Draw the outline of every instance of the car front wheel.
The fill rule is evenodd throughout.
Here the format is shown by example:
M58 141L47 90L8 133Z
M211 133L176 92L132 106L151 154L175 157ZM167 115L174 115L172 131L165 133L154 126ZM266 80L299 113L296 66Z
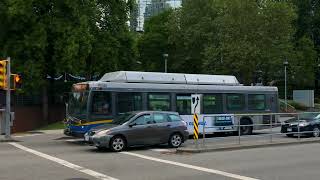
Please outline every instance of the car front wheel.
M177 147L181 146L182 142L183 142L183 138L180 134L176 133L171 136L170 137L169 142L169 146L175 148L179 148Z
M312 135L315 137L319 137L320 135L320 129L318 127L314 127L313 130Z
M113 137L110 142L110 149L115 152L119 152L125 149L126 145L126 142L124 138L120 136L115 136L117 137Z

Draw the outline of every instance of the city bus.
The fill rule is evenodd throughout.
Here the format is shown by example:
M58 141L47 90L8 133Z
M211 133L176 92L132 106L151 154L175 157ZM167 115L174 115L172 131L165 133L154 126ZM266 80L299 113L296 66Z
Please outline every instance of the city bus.
M199 131L202 132L201 124L209 127L205 133L228 132L238 132L239 128L242 134L250 134L258 127L250 126L252 124L261 124L270 120L270 116L234 116L234 114L255 113L277 113L279 109L278 100L278 91L277 87L262 86L245 86L239 83L235 76L221 75L187 74L127 71L119 71L105 74L100 80L96 81L83 82L74 84L68 100L66 111L66 125L65 134L72 135L82 135L92 128L107 123L111 123L114 117L125 112L146 110L167 111L171 111L178 112L183 119L187 123L190 136L193 132L193 122L192 97L197 94L200 98L199 105ZM237 123L247 126L238 128ZM212 118L205 119L204 116L209 116L213 114Z

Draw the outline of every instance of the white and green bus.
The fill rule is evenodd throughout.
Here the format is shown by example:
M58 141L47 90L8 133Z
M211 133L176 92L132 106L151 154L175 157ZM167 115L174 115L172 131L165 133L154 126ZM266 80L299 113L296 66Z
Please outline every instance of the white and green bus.
M193 133L192 98L195 95L200 95L200 116L199 114L200 124L199 131L202 131L201 125L205 124L208 128L205 133L226 132L237 132L239 128L235 126L239 123L243 125L260 124L264 122L269 122L271 116L234 116L234 114L255 113L277 113L279 109L278 100L278 90L276 87L260 86L242 86L234 76L216 75L189 74L169 73L144 72L126 71L119 71L105 74L99 81L91 81L74 84L72 88L67 106L67 125L65 133L75 135L83 134L93 127L103 124L112 122L113 117L125 112L134 111L160 110L161 111L174 111L178 112L187 124L190 134ZM254 126L246 126L240 128L241 134L251 134L257 128ZM203 121L203 116L214 115L213 117Z

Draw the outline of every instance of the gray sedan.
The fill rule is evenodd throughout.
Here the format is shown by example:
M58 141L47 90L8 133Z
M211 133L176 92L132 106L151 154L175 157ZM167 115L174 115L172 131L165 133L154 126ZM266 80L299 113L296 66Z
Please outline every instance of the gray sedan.
M176 148L180 146L184 141L188 139L189 133L188 133L186 124L181 118L178 113L174 112L143 111L145 112L132 112L126 113L115 118L112 124L107 124L96 128L88 132L85 136L87 140L92 142L98 149L109 148L113 151L119 152L130 146L151 145L163 144L167 144L172 147Z

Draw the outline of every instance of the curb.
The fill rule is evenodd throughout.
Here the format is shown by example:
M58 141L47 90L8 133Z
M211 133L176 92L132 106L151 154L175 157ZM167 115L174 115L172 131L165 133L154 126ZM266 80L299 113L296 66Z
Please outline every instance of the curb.
M13 142L19 142L19 141L11 138L9 139L4 138L0 137L0 143L4 143Z
M308 141L292 142L288 142L270 143L262 144L244 145L237 145L226 147L219 147L213 148L199 147L198 149L192 148L178 148L176 151L176 153L196 153L211 152L228 151L232 151L246 149L250 149L266 147L272 147L290 145L298 145L307 144L320 143L320 140L311 140L313 141Z

